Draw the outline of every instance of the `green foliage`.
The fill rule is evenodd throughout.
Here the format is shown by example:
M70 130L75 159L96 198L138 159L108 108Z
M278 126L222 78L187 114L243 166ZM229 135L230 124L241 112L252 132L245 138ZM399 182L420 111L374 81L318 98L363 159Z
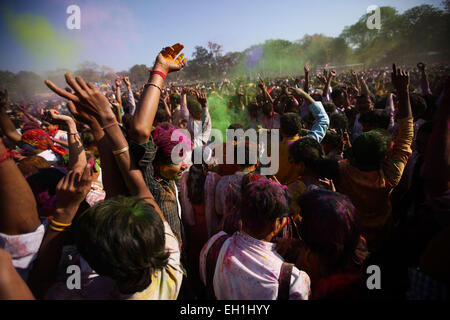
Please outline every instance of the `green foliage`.
M140 65L134 65L129 71L130 77L130 81L135 84L139 86L140 84L145 83L148 79L149 75L148 68L146 65L142 64Z

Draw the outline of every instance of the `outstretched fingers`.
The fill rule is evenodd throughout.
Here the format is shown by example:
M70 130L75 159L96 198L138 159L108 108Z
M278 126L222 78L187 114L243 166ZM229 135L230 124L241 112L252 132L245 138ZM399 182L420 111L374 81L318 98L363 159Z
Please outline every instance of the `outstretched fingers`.
M71 74L72 73L67 72L66 74L65 72L65 77L66 81L69 85L75 92L78 96L82 97L86 95L85 92L75 80Z
M58 95L62 97L77 103L80 102L79 98L75 95L64 90L60 88L51 81L49 80L45 80L45 83L49 89L56 93Z
M171 45L172 50L171 54L169 55L171 55L174 60L178 54L183 50L184 47L185 46L179 43L177 43L172 46Z

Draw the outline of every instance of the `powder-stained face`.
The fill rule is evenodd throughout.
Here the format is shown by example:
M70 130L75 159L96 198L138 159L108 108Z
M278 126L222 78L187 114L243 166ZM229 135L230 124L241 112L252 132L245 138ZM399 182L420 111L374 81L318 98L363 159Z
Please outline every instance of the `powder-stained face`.
M167 180L180 180L183 173L188 167L188 165L184 162L183 162L179 164L170 163L172 164L161 164L159 167L159 173L161 177Z

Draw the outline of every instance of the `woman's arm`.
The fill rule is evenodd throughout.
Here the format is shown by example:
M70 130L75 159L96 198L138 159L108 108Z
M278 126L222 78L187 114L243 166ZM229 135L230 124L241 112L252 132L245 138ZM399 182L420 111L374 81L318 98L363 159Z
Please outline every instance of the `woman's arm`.
M34 232L38 228L41 223L38 216L36 201L31 189L29 185L8 152L0 138L0 232L9 235L17 235Z
M133 125L129 133L131 140L137 143L143 143L148 141L151 133L152 127L159 102L161 92L166 75L170 72L177 71L184 67L187 59L183 59L184 55L182 53L177 59L177 56L185 46L178 43L170 47L163 49L159 54L157 58L148 82L141 98L133 120Z
M56 276L65 236L65 232L70 225L78 210L79 206L86 196L91 188L92 176L92 168L88 165L84 168L80 168L75 171L70 171L65 177L61 179L56 188L56 210L54 216L49 222L49 227L44 237L37 257L33 265L29 278L28 283L35 296L39 299L43 298L47 290L54 281Z
M80 168L84 168L87 162L84 148L80 139L74 119L68 116L61 115L55 110L49 110L48 113L49 117L52 119L54 123L63 123L67 125L68 129L68 134L69 162L69 168L73 170ZM54 139L53 141L57 142L62 144Z
M64 98L69 99L68 103L68 107L74 118L80 122L88 125L92 131L95 140L100 153L103 185L106 192L106 197L109 198L117 195L126 193L125 185L120 174L119 174L117 166L111 152L111 147L109 141L105 135L100 124L98 122L91 114L83 110L76 110L74 102L80 103L79 98L73 94L61 89L50 81L46 80L45 82L48 87L57 94ZM77 85L75 81L70 73L66 73L65 77L68 84ZM93 87L95 85L89 84Z
M22 138L20 134L16 131L16 127L15 126L9 117L6 112L6 107L8 99L8 92L5 88L4 92L0 92L0 127L5 135L7 136L9 140L10 140L16 144L20 143L20 142Z

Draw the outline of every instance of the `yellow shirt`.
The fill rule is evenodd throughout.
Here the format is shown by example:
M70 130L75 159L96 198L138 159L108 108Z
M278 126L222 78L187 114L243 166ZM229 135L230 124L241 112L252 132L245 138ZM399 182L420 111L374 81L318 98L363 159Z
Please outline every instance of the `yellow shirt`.
M276 175L276 177L281 184L285 185L289 181L287 180L292 180L291 174L293 170L293 165L289 161L289 146L294 142L300 139L299 135L292 137L284 137L280 143L279 150L279 165L278 172Z
M413 138L413 118L398 119L398 135L393 148L391 156L383 162L381 168L377 171L362 171L350 164L348 160L343 160L339 161L340 180L336 187L337 191L348 196L358 211L361 225L363 230L363 234L367 241L368 246L370 251L378 249L382 242L392 226L392 223L390 195L393 189L399 182L403 173L407 160L412 153L411 146Z

